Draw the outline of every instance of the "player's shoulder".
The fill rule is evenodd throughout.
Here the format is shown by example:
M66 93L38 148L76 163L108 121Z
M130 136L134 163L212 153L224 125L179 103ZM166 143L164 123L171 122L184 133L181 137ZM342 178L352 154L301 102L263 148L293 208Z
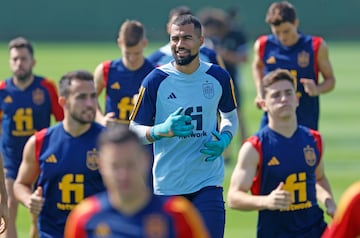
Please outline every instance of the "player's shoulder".
M101 204L98 196L96 195L85 198L83 201L82 201L73 209L71 218L72 217L76 217L76 219L81 219L82 217L86 218L90 217L88 216L97 212L101 209Z
M8 80L9 79L0 81L0 90L4 90L7 86L8 84Z
M168 65L170 64L164 64L166 65L159 66L150 71L144 79L143 81L143 85L145 85L145 87L152 85L160 84L162 81L171 75L173 70L172 71L171 66Z
M35 75L34 76L34 81L44 87L49 90L52 89L50 90L56 89L56 85L54 80L53 80L48 77L41 76Z
M316 130L302 125L298 125L298 130L305 134L309 135L313 137L321 137L321 134L319 130Z
M93 133L99 133L103 132L103 131L108 129L108 128L95 121L93 123L92 121L91 130L95 132Z
M213 49L206 46L201 46L200 49L200 53L207 55L217 55L217 52Z
M169 196L171 197L160 198L162 197L156 199L161 199L161 203L162 202L164 207L167 212L174 213L184 214L186 213L193 212L190 210L194 209L192 204L185 198L181 196Z
M201 67L205 68L205 70L206 74L210 75L217 79L222 81L223 80L229 81L231 77L230 76L228 71L224 69L220 66L216 64L206 62L202 61L201 62Z

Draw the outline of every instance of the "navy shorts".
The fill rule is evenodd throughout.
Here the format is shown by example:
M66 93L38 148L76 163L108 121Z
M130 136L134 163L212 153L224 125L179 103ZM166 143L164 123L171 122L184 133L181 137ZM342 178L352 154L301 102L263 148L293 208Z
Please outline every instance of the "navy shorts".
M194 193L182 195L186 198L191 201L198 210L201 215L206 226L211 236L212 237L221 238L224 236L225 220L225 208L223 194L223 188L216 186L209 186L204 188Z

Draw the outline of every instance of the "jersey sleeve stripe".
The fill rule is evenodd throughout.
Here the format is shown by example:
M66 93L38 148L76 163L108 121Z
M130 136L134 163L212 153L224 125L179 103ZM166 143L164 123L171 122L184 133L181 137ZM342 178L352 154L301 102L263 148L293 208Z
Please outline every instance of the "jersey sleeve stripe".
M63 109L58 102L58 94L57 89L55 85L52 81L45 79L41 82L41 84L44 88L45 87L49 94L51 102L51 109L52 113L54 116L56 121L62 121L64 117L64 114Z
M142 85L139 90L139 93L138 98L131 114L130 115L129 121L134 120L135 117L138 111L145 92L145 89Z
M245 141L250 142L259 154L259 162L258 169L254 178L253 181L251 188L251 191L253 195L259 195L260 193L260 188L262 177L262 170L263 160L262 151L262 147L260 139L256 136L252 136Z

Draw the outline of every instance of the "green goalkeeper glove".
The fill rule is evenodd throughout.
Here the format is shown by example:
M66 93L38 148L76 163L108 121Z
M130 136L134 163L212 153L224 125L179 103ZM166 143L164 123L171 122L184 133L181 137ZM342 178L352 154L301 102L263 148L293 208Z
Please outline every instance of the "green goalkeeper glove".
M205 161L212 161L219 157L230 143L232 138L232 136L230 132L224 132L220 134L216 131L212 132L213 136L218 140L213 140L209 142L205 143L205 149L201 149L200 152L206 155L208 155L209 156L205 158Z
M150 131L150 135L154 140L158 140L165 137L184 136L188 136L191 134L194 127L191 123L192 119L190 116L186 115L181 115L183 108L181 107L176 110L176 111L169 115L169 117L163 123L153 126Z

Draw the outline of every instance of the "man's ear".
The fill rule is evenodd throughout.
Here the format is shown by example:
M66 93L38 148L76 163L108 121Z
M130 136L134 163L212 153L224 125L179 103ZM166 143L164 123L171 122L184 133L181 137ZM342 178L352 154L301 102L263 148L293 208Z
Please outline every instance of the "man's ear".
M121 48L122 42L121 38L119 36L117 39L117 44L119 48Z
M268 111L267 108L266 104L264 99L262 99L259 101L259 105L262 110L266 112Z
M59 96L58 101L61 106L64 107L66 102L66 98L63 96Z
M300 23L298 18L296 18L294 22L294 26L297 28L298 28Z

